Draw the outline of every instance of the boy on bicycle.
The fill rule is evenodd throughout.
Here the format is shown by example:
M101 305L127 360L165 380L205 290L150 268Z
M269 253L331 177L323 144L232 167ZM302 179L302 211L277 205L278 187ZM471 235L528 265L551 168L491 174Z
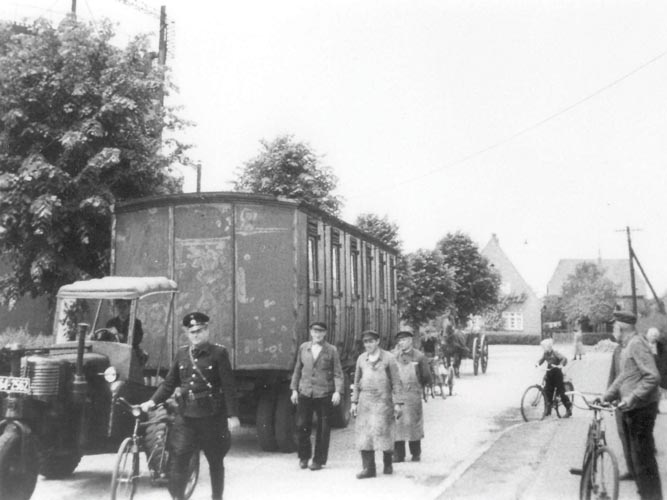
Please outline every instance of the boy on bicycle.
M547 364L547 371L545 377L544 390L546 401L546 415L550 415L552 407L554 388L566 408L565 418L572 416L572 405L568 397L565 393L564 383L562 369L567 363L566 357L553 349L553 339L548 338L541 341L541 345L544 351L542 358L538 361L537 366L541 365L546 362Z

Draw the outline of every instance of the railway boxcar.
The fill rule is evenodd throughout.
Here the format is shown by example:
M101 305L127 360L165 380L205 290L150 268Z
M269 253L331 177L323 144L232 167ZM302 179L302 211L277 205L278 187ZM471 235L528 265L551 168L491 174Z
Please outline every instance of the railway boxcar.
M346 393L334 419L336 426L346 426L349 420L350 374L361 348L360 335L364 329L377 329L386 347L397 328L396 250L345 222L301 202L265 195L220 192L160 196L120 203L114 209L112 244L112 274L120 276L164 276L176 281L179 289L172 314L171 333L166 341L148 335L142 347L149 354L145 376L163 375L178 346L187 343L180 328L180 318L189 311L200 310L210 315L211 339L228 347L240 395L242 421L256 424L260 445L266 450L291 451L295 449L293 408L289 400L289 380L299 344L308 339L308 323L322 320L329 325L327 340L339 349L344 368ZM150 318L139 318L149 324Z

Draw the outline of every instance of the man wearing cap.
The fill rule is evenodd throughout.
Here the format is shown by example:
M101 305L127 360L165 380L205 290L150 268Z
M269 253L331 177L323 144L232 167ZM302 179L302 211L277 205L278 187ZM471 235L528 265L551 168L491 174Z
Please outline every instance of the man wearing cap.
M302 469L309 467L313 472L319 470L327 463L330 434L330 419L333 406L339 406L344 389L342 368L337 348L324 340L327 332L326 323L314 322L309 327L311 340L302 344L299 348L290 386L292 392L290 401L297 406L296 419L298 438L298 450L299 464ZM312 453L311 438L313 413L317 416L314 457ZM308 467L308 461L313 456L312 463Z
M231 440L229 431L239 427L238 413L235 386L228 354L224 346L209 343L208 315L195 311L183 317L183 324L188 333L189 345L180 347L173 363L165 379L150 399L141 405L143 411L147 411L166 400L176 391L180 400L180 409L170 434L171 467L169 479L169 490L174 500L182 500L188 478L188 465L193 454L201 448L209 464L213 500L221 500L224 487L224 458L230 447Z
M404 462L406 451L405 442L408 441L412 460L416 462L421 460L421 441L424 436L422 396L424 385L432 385L432 380L427 357L421 352L413 347L413 332L406 330L398 332L396 336L398 342L393 352L397 362L400 377L402 384L401 398L403 403L401 419L397 419L393 462Z
M356 475L358 479L376 477L375 450L382 450L383 456L384 474L393 474L392 459L394 443L395 421L401 414L401 382L396 361L393 355L379 347L379 334L371 329L362 333L362 339L365 350L357 359L354 382L351 410L352 415L356 417L355 430L357 447L361 451L362 471Z
M655 453L655 446L653 431L658 410L660 376L648 342L643 336L637 335L635 330L636 316L632 313L624 311L614 311L614 334L623 346L618 363L616 376L604 396L605 401L619 401L617 408L622 414L622 428L627 437L631 461L628 465L629 472L633 474L641 500L662 500L661 483Z

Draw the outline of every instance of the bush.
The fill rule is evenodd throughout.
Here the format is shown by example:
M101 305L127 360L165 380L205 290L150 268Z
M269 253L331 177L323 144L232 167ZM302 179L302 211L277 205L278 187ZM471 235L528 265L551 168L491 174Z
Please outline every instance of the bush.
M16 329L9 328L0 334L0 348L7 346L7 345L16 343L21 345L26 348L37 348L49 346L52 344L52 339L50 335L32 335L26 330L22 328Z
M614 337L608 333L586 332L582 334L582 344L590 346L595 345L599 342L605 340L609 340L614 341Z

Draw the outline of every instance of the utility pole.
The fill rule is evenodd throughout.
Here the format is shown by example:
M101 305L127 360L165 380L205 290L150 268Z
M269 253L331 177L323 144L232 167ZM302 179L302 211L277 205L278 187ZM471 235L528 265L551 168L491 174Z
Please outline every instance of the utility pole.
M634 265L634 253L632 247L631 238L631 234L629 226L626 226L626 231L628 244L630 272L631 282L632 300L633 314L637 315L637 301L635 280Z
M78 0L71 0L71 12L74 17L76 17L77 1Z
M167 27L166 6L162 5L160 9L159 39L158 60L159 65L163 68L166 64L167 50Z

